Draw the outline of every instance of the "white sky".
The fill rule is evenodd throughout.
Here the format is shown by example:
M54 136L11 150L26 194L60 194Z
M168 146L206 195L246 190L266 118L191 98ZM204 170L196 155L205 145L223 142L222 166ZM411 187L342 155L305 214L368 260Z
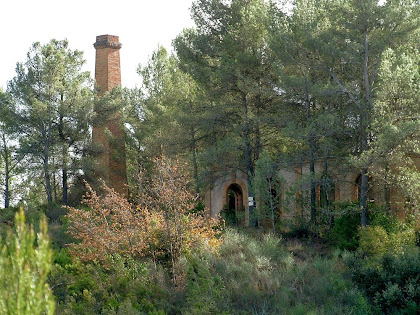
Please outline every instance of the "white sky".
M133 87L141 83L136 71L139 63L145 64L148 58L159 44L171 50L171 42L184 28L193 26L189 10L193 0L66 0L7 0L1 3L0 27L1 33L0 68L0 88L6 89L7 82L15 76L15 67L17 62L24 62L28 51L33 42L39 41L43 44L54 38L58 40L68 38L71 49L76 49L84 51L84 57L87 62L85 68L94 78L95 50L93 46L97 35L109 34L119 36L122 47L120 51L121 61L122 83L123 87Z

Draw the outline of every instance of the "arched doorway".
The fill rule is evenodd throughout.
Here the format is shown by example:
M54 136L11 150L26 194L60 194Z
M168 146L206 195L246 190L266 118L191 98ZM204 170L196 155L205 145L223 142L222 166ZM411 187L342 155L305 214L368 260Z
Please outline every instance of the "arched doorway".
M221 214L222 217L225 221L227 225L239 225L244 224L245 220L244 197L243 191L239 185L234 183L227 187L226 192L226 197L225 206Z

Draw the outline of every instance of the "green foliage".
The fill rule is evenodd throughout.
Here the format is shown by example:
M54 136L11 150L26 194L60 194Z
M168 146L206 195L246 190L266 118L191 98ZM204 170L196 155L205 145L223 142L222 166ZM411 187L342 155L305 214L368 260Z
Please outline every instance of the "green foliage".
M345 212L334 220L334 225L330 232L329 236L332 242L336 243L339 248L349 250L354 250L358 247L359 243L358 236L357 232L360 225L360 214L358 210L358 205L354 203L349 203L341 205L336 205L337 212Z
M370 153L377 166L371 174L387 185L399 189L405 198L409 199L414 209L420 204L418 191L420 190L420 170L414 164L412 158L420 153L419 137L420 133L420 98L417 92L420 88L420 69L418 65L420 61L418 45L418 31L413 33L409 40L399 48L386 50L384 56L379 75L381 89L379 90L377 102L375 102L375 120L373 124L377 138Z
M202 150L201 155L205 178L204 182L210 184L217 172L224 173L233 169L241 169L247 174L253 174L255 163L263 148L277 140L274 113L279 112L276 90L278 80L274 73L275 66L272 54L267 43L268 39L268 30L265 23L269 21L267 2L260 0L217 1L205 0L197 0L192 5L192 17L196 24L196 28L184 30L173 42L180 62L180 68L191 76L205 92L207 102L202 105L201 119L196 122L200 130Z
M257 200L257 207L255 211L259 224L263 225L269 222L273 233L276 233L276 226L280 217L280 211L282 190L280 179L278 175L278 167L267 151L263 151L260 157L256 162L255 169L255 175L251 182L254 193Z
M0 231L2 232L2 236L5 236L6 231L5 226L9 226L13 225L14 220L16 212L18 212L19 208L15 207L10 207L2 209L1 208L0 217Z
M59 250L54 251L53 256L53 262L54 264L58 264L59 266L64 267L71 264L72 262L71 257L67 250L68 249L62 248Z
M408 245L414 245L416 241L415 222L409 216L405 219L400 219L394 215L387 213L383 207L379 207L373 204L369 204L371 225L365 229L360 229L360 218L359 207L357 203L343 203L335 205L335 217L334 224L328 234L329 240L341 249L353 251L360 247L367 255L380 256L386 253L401 253Z
M36 237L33 228L25 225L25 217L22 209L15 215L15 232L9 231L4 243L1 248L0 257L0 314L32 315L33 314L54 314L55 306L54 298L47 282L47 277L51 269L52 257L47 230L47 224L44 216L40 222L40 230Z
M370 257L381 257L386 254L391 255L397 255L405 252L409 246L414 246L416 241L414 229L406 229L394 232L388 232L381 226L367 226L359 229L360 249L363 253Z
M223 236L224 240L218 253L211 253L205 250L192 251L177 262L177 286L170 281L171 275L161 266L146 262L132 261L114 255L111 265L106 268L93 264L82 264L77 261L69 262L69 255L63 250L55 254L55 265L49 281L58 299L58 314L247 314L251 313L280 314L341 314L345 313L362 314L369 314L370 310L365 298L342 275L342 264L337 257L330 258L320 257L304 245L301 250L308 254L304 261L298 258L285 247L281 239L272 235L258 235L252 236L229 228Z
M164 289L169 286L169 280L161 268L157 269L151 265L123 259L117 255L110 259L111 265L106 269L96 264L82 264L78 261L71 261L70 257L64 250L55 254L55 263L49 281L54 289L54 294L58 299L58 314L96 314L100 313L107 314L164 314L158 309L164 307L169 310L168 304L170 300L169 292Z
M348 268L350 277L366 295L371 303L380 311L389 314L414 314L419 310L420 292L420 248L416 246L415 229L409 219L404 221L382 211L372 212L372 225L358 228L359 248L355 253L346 253L342 256Z
M218 274L214 275L212 272L209 258L204 255L193 255L188 258L187 273L187 279L186 302L181 313L186 314L227 314L229 309L230 304L228 298L228 293L222 279Z
M360 244L360 250L367 255L372 256L383 256L386 252L389 246L390 241L387 233L383 227L379 226L370 226L366 227L359 228Z
M56 203L54 202L48 205L40 205L40 211L44 211L45 215L46 215L50 222L59 221L61 216L64 216L68 211L62 204Z
M83 52L76 50L70 50L68 40L53 40L43 45L38 42L34 43L28 52L26 61L17 64L15 77L9 82L8 90L18 105L14 109L13 114L15 130L18 134L19 150L27 159L27 177L32 176L31 181L42 178L40 186L45 188L48 204L53 201L53 192L57 192L54 182L54 178L62 178L63 203L67 204L67 194L68 184L67 179L79 173L84 150L90 138L90 121L92 116L93 102L92 82L89 73L81 70L84 63Z
M349 269L349 273L352 279L360 289L364 291L370 302L380 311L387 314L416 314L420 309L420 251L418 247L412 247L407 249L403 253L395 255L388 253L380 257L376 264L372 264L369 257L364 257L359 253L346 253L343 257L345 262Z
M282 244L280 239L271 235L263 235L259 237L254 237L232 230L227 230L218 256L206 257L199 259L200 267L197 266L197 260L192 262L194 273L189 273L189 281L194 280L192 284L194 291L189 291L188 295L199 291L202 295L216 283L221 283L214 290L214 298L210 292L205 296L197 297L198 301L204 301L210 297L210 307L217 305L214 300L221 292L224 300L218 307L218 313L226 312L236 314L247 314L251 312L261 314L298 314L302 313L331 314L353 313L360 314L369 314L370 310L363 296L346 281L340 274L340 263L335 259L330 259L315 257L303 262L295 259ZM205 278L197 281L198 274Z
M0 185L2 193L2 197L4 198L4 207L7 208L11 205L11 201L18 195L18 189L22 186L15 179L17 176L23 173L24 166L22 162L23 157L18 151L17 141L19 136L16 126L16 120L14 114L17 105L14 101L10 93L4 93L0 88L0 171L1 176L0 179Z

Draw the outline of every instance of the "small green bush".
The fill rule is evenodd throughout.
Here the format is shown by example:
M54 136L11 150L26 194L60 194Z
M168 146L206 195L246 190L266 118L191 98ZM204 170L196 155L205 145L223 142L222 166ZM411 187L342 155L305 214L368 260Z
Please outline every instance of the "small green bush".
M362 228L361 226L359 229L359 247L362 252L369 256L374 257L380 257L384 255L388 250L390 242L388 234L384 228L380 226L369 226Z
M361 252L372 259L379 258L386 254L393 255L397 255L403 253L411 246L415 246L416 240L415 230L409 228L402 230L388 233L383 226L368 226L359 228L360 248Z
M44 211L50 222L59 221L61 216L62 217L68 213L68 211L66 207L59 203L52 203L48 205L44 205L40 207L40 211Z
M220 276L212 274L208 260L204 256L193 255L188 258L187 279L186 303L182 310L182 314L222 314L229 310L229 302L227 298L228 296L225 286Z
M345 250L355 250L359 245L359 240L357 231L360 224L360 213L358 209L358 205L355 203L346 203L342 204L336 204L336 213L344 213L335 218L334 225L330 232L329 237L332 242L336 244L340 249Z
M1 209L0 214L0 224L2 224L13 225L14 223L15 213L18 212L19 208L15 207L9 207L7 208Z
M67 249L63 248L59 249L61 250L55 250L53 254L53 260L54 264L57 264L63 267L72 263L72 260L70 254L69 254Z

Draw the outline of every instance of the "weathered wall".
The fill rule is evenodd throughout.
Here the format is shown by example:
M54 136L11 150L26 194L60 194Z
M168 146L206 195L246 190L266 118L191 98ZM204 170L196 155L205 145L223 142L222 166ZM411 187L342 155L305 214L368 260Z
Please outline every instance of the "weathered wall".
M226 175L216 180L211 189L208 190L205 195L205 200L206 208L210 210L211 217L216 218L226 205L228 188L233 184L237 184L241 188L243 197L243 202L245 214L245 225L249 225L249 210L248 199L249 189L247 183L247 175L243 172L238 170Z
M282 216L289 217L301 214L304 207L308 210L310 185L309 176L309 163L304 163L299 166L292 168L279 169L279 176L281 183L281 197L283 202L280 209ZM222 176L215 182L211 189L206 192L205 197L206 206L209 210L212 217L216 217L226 205L227 197L227 191L230 185L234 183L238 184L244 192L244 204L246 208L246 224L249 224L249 218L247 177L243 172L237 171L228 175ZM333 179L335 186L334 198L335 202L358 201L358 190L357 179L360 174L354 171L350 171L339 161L329 161L328 174ZM368 200L382 206L385 202L384 186L383 183L371 181L368 193ZM390 202L392 208L398 211L403 209L406 202L399 191L395 188L390 188ZM315 173L319 176L325 171L325 161L317 161L315 164ZM413 161L420 171L420 157L414 157ZM317 196L319 196L319 184L317 187Z

